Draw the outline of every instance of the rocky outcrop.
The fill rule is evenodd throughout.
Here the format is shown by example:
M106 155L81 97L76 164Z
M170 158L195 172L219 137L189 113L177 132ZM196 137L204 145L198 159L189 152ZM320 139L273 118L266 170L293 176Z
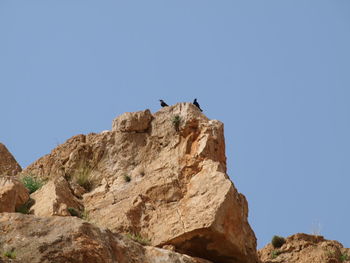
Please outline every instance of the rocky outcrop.
M128 112L123 114L113 121L112 126L112 131L127 132L143 132L147 130L150 126L150 123L152 119L153 118L151 112L148 110L144 110L146 111L141 111L132 113Z
M20 166L12 155L8 150L4 144L0 143L0 176L11 176L15 175L20 172L22 170Z
M150 240L151 244L158 247L172 246L179 252L221 263L257 263L256 238L248 223L248 206L245 197L237 191L226 173L225 143L222 122L210 120L193 105L189 103L180 103L173 106L163 108L152 116L148 110L134 113L126 113L113 120L113 129L99 134L79 135L73 137L25 169L24 173L35 175L44 179L50 179L63 177L68 179L74 192L73 184L79 182L75 178L82 174L91 182L92 187L81 193L82 203L89 214L90 221L99 226L108 228L115 232L134 233ZM41 195L37 202L45 196Z
M77 212L82 210L82 206L74 195L73 195L68 183L63 177L59 177L47 183L40 189L32 194L31 193L31 198L36 202L31 208L31 212L36 215L41 216L51 216L55 215L66 216L71 215L71 212L69 212L69 209L73 209L70 211L77 211Z
M29 198L29 192L24 186L16 177L10 176L6 176L4 177L0 177L0 213L3 212L13 212L26 202Z
M275 248L270 244L269 244L258 252L260 259L262 263L280 263L284 262L293 263L308 263L312 262L323 263L339 263L350 262L350 249L344 247L339 242L327 240L320 236L310 235L299 233L286 238L286 242L279 248Z
M112 263L114 262L123 263L211 263L208 261L194 258L167 250L153 247L143 246L120 234L114 234L110 231L106 229L101 229L86 222L80 219L71 217L39 217L19 214L3 213L0 216L0 244L1 256L11 251L13 259L6 262L37 263L64 263L69 262L76 263L80 262L99 263Z

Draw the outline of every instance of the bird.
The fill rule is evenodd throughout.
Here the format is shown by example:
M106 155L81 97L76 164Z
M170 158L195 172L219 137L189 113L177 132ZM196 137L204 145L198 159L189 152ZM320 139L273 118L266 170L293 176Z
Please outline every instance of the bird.
M196 97L193 102L194 105L202 112L203 111L200 107L199 102L198 104Z
M167 104L162 100L162 99L158 100L160 101L160 105L163 107L165 107L169 105Z

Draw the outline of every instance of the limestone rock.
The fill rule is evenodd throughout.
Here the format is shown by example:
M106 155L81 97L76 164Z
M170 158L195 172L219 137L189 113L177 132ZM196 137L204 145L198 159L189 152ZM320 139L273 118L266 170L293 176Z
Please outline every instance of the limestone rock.
M36 202L31 208L31 212L39 216L50 216L54 215L67 216L71 215L67 208L72 208L77 211L81 210L82 206L76 198L72 193L69 186L68 182L62 177L60 177L47 183L38 190L32 194L31 193L31 198Z
M13 156L8 150L4 144L0 143L0 176L12 175L16 175L17 173L21 172L22 169Z
M104 166L108 164L100 162L103 155L104 155L107 142L110 144L113 143L110 133L96 134L92 133L88 135L82 135L82 134L74 136L53 150L50 154L46 155L39 159L22 171L22 175L30 174L43 180L50 180L59 177L73 178L79 171L88 170L92 171L95 168L100 168L95 170L97 179L101 177L99 171ZM96 167L101 163L101 167Z
M112 126L112 131L129 132L141 132L146 131L149 127L150 123L152 119L152 116L149 110L145 110L145 111L132 112L127 112L121 115L114 120Z
M248 206L245 197L237 191L226 173L226 162L223 124L215 120L210 120L191 103L180 103L173 106L163 108L152 116L148 111L133 113L125 113L114 120L112 131L98 134L80 135L73 137L25 169L24 173L30 173L45 177L55 177L60 176L71 177L82 168L87 168L94 183L93 191L83 194L82 201L92 222L102 227L107 227L115 232L136 233L149 239L154 246L162 247L167 245L174 246L176 251L216 262L227 263L254 263L258 261L256 250L256 238L248 223Z
M0 212L15 212L16 208L18 208L26 202L29 198L29 192L24 186L16 177L10 176L6 176L4 177L0 177Z
M258 252L260 259L262 263L280 263L284 262L293 263L308 263L312 262L323 263L335 263L350 262L350 249L345 248L338 242L324 239L324 237L299 233L286 238L286 243L279 248L274 248L270 243Z
M20 214L12 214L4 213L0 215L0 246L1 251L14 251L16 258L13 262L30 263L63 263L67 262L82 263L90 262L91 263L189 263L211 263L208 261L194 258L158 248L150 247L144 247L124 236L119 234L114 234L110 231L105 229L101 229L77 218L71 217L39 217Z

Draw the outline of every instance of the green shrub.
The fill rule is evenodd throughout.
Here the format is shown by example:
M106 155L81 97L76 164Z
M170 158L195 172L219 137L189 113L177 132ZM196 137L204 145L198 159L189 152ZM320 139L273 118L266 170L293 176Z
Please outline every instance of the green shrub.
M340 257L340 261L343 262L349 260L350 258L348 255L349 254L342 254Z
M20 206L15 209L15 210L17 213L28 214L30 213L30 209L32 205L33 206L35 201L33 199L29 198L29 200Z
M131 177L125 174L124 177L124 181L126 182L130 182L131 181Z
M274 248L280 248L285 242L285 238L278 236L275 235L275 237L274 235L271 242Z
M128 233L125 235L134 241L137 242L142 245L150 245L150 240L148 240L148 239L141 236L140 234L136 233Z
M175 115L174 117L173 115L172 123L176 131L179 131L180 121L181 123L181 117L179 115Z
M282 253L278 250L273 250L271 254L271 258L273 259L278 258L276 257Z
M91 191L93 184L93 182L91 176L91 170L90 168L86 166L82 166L81 168L77 169L73 176L73 177L76 182L77 183L88 191Z
M88 221L90 220L89 217L88 211L85 208L83 211L79 211L74 208L70 207L68 208L67 209L71 216L74 216L82 219Z
M79 217L80 219L81 216L79 212L74 208L70 207L67 208L68 212L72 215L71 216Z
M42 187L44 183L39 179L30 175L25 176L21 177L21 181L28 190L30 194L33 193Z
M10 250L12 251L5 251L3 254L4 256L10 259L16 259L16 254L14 250Z

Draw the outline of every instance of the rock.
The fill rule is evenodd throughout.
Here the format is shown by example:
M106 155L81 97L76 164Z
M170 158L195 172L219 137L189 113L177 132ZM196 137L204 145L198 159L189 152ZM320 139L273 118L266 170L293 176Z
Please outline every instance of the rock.
M20 172L22 170L20 166L12 155L8 150L4 144L0 143L0 176L7 176L5 175L11 176L15 175Z
M46 155L39 159L22 171L22 175L30 174L43 180L50 180L59 177L74 178L76 174L82 171L91 171L100 161L104 153L107 141L111 136L109 133L99 134L90 133L92 134L84 135L80 134L72 137L65 143L52 150L50 154ZM99 172L95 177L100 177Z
M158 248L143 246L120 234L114 234L110 231L105 229L101 229L77 218L71 217L41 217L18 214L12 214L4 213L0 215L0 241L2 251L13 251L17 257L13 262L32 263L63 263L67 262L82 263L149 263L211 263L208 261L194 258Z
M143 132L147 130L149 128L151 120L152 120L152 116L149 110L144 110L146 111L131 112L127 112L121 115L114 120L112 126L112 131L129 132Z
M270 243L262 249L258 251L259 257L262 263L282 262L295 263L307 263L311 262L324 263L335 263L350 262L350 249L346 249L339 242L327 240L320 236L311 235L300 233L287 237L285 243L279 248L274 248Z
M76 198L72 193L69 186L68 182L62 177L60 177L47 183L38 190L32 194L31 193L31 198L36 202L31 208L31 212L38 216L50 216L55 215L66 216L70 216L71 214L68 209L73 209L78 212L82 210L82 206Z
M91 221L99 226L108 228L115 232L134 233L149 239L153 246L162 247L167 245L174 246L176 251L215 262L228 263L254 263L258 261L256 250L256 238L248 222L248 206L245 197L237 191L226 173L226 162L223 124L215 120L210 120L191 103L180 103L173 106L163 108L152 116L148 111L123 114L113 121L113 131L99 134L80 135L73 137L25 169L22 173L38 174L44 177L54 178L60 175L71 179L77 171L87 168L94 184L90 191L82 195L82 201Z
M25 187L16 177L10 176L6 176L4 177L0 177L0 212L15 212L16 208L18 208L26 202L29 198L29 193L27 189Z
M83 193L84 195L87 191L86 189L81 186L77 183L76 182L72 182L71 181L70 186L72 190L74 195L80 199L82 199Z

